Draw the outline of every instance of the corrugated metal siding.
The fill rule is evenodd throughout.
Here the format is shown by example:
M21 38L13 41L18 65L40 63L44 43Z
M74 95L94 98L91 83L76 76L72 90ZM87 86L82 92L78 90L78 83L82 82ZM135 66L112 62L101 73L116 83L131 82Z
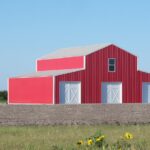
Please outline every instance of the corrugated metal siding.
M115 46L115 45L111 45L107 47L94 53L90 54L86 56L86 70L81 71L58 76L56 77L55 96L55 100L58 105L59 101L59 82L62 81L81 81L81 93L82 103L100 103L101 101L101 90L102 92L101 86L102 82L122 82L123 90L123 103L134 103L139 102L139 99L137 99L137 91L138 93L137 84L137 57L127 52L122 49ZM116 68L116 72L108 72L108 58L116 58L116 63L117 67Z

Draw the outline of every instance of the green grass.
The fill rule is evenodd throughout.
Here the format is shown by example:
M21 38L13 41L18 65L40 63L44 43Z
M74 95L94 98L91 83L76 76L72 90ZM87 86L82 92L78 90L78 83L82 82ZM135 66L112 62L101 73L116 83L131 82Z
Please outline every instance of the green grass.
M0 97L0 103L4 104L7 103L7 100L2 97Z
M0 129L0 150L49 150L58 149L58 147L62 148L65 150L78 149L76 142L81 139L83 139L83 140L88 137L95 134L97 130L98 132L100 129L105 136L106 136L106 141L107 139L108 143L112 143L116 141L123 133L127 131L132 133L134 136L133 142L139 144L139 148L142 141L147 143L146 149L144 150L150 150L150 125L127 125L129 126L121 125L122 126L114 125L106 125L92 126L80 125L78 126L14 126L16 127L10 126L6 126L8 127L1 126Z

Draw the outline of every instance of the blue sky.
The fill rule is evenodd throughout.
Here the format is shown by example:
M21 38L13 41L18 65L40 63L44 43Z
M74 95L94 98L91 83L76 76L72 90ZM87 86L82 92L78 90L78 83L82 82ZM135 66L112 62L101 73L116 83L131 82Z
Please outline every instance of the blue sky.
M7 78L10 77L33 72L35 71L35 59L51 52L59 48L78 46L102 43L113 43L137 55L139 60L138 65L140 69L145 71L150 72L150 0L128 0L124 1L116 0L23 0L0 0L0 90L3 90L7 88Z

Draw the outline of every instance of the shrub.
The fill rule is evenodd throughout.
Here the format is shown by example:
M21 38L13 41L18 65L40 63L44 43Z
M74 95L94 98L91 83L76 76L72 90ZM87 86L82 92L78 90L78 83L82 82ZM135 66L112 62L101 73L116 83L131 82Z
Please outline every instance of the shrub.
M7 99L7 91L0 91L0 100L2 101L6 101Z

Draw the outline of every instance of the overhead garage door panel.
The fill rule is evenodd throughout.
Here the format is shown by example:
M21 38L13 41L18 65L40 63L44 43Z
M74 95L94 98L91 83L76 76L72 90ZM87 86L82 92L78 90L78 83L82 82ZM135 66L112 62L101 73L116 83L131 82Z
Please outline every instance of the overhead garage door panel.
M80 101L80 84L78 83L74 83L70 84L70 103L73 103L78 104Z
M143 83L142 88L142 99L143 103L150 103L150 83L149 82L145 83L147 82Z
M81 102L81 93L80 89L81 91L81 86L80 82L61 82L60 85L60 103L63 104L80 104Z
M121 83L109 82L111 83L107 82L103 82L105 83L102 83L102 102L105 103L121 103L122 101L122 85Z

